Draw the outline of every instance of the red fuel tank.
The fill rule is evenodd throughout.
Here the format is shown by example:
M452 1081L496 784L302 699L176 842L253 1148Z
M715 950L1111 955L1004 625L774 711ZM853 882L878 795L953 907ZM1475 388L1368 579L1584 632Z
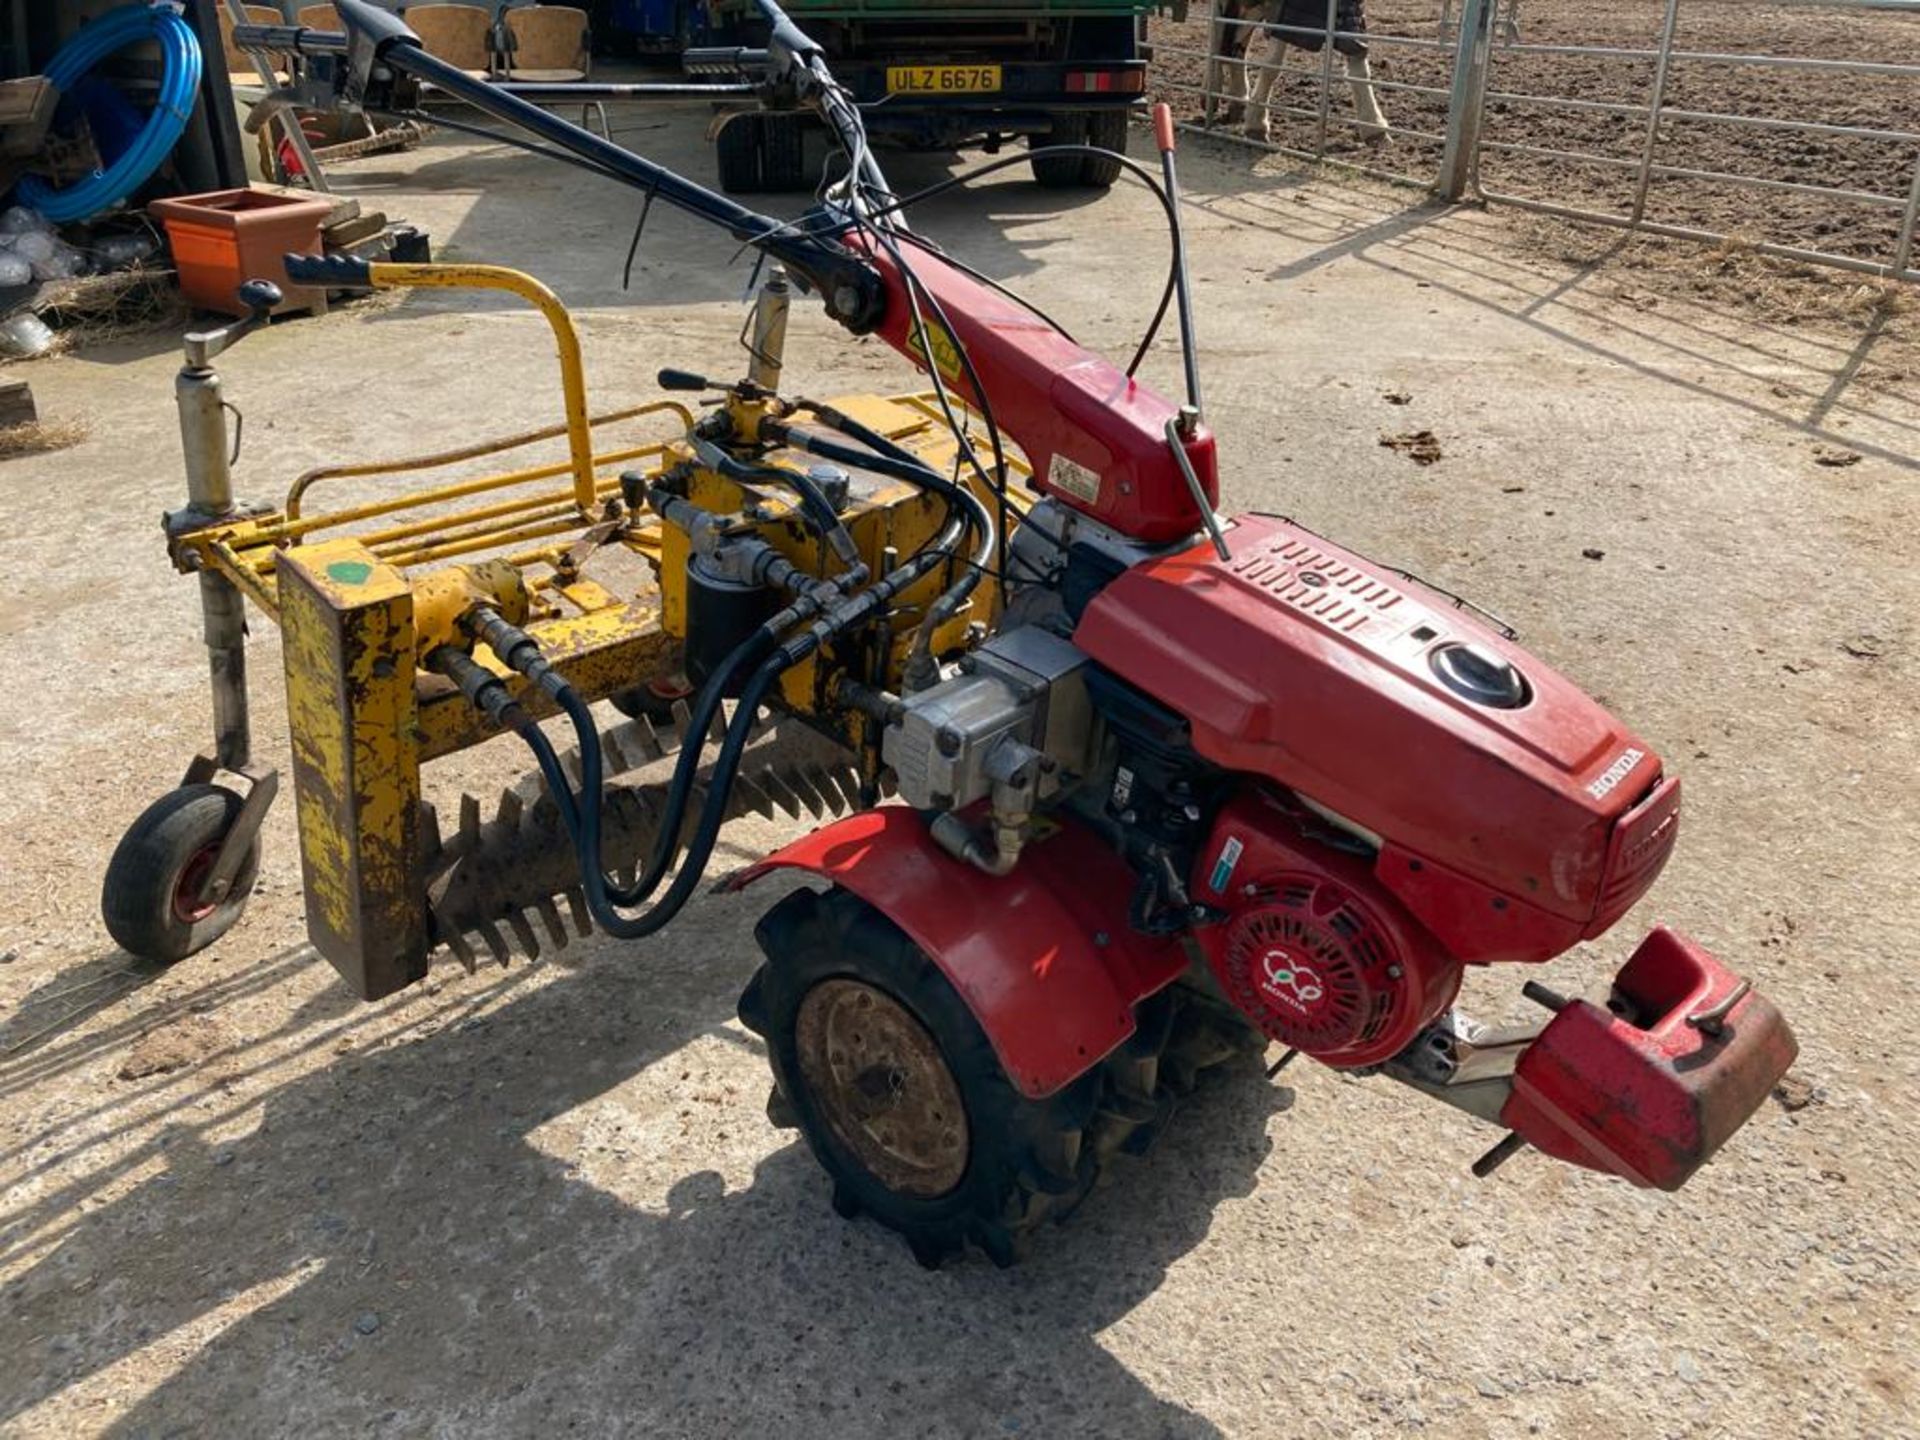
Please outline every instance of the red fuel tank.
M1280 519L1243 515L1227 534L1233 557L1223 562L1208 545L1135 567L1114 580L1089 604L1073 638L1096 662L1187 718L1196 752L1224 768L1269 778L1378 838L1375 874L1452 953L1469 962L1543 960L1611 924L1653 883L1677 832L1679 789L1647 745L1574 685L1449 599Z

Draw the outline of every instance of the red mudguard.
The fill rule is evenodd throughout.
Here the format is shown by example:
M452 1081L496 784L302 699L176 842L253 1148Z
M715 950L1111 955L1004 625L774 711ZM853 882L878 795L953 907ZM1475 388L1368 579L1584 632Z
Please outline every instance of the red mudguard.
M858 814L814 832L727 880L726 889L739 889L775 869L803 869L844 887L881 911L924 951L964 998L1015 1085L1031 1099L1049 1096L1100 1061L1135 1031L1134 1006L1176 979L1188 962L1180 943L1135 935L1125 919L1135 878L1117 854L1082 827L1069 821L1051 836L1029 844L1015 870L1003 879L990 876L940 850L915 810L894 804Z
M1519 1058L1501 1121L1554 1158L1621 1176L1642 1187L1677 1190L1755 1111L1797 1056L1797 1043L1777 1008L1697 945L1663 926L1651 931L1616 977L1609 1009L1578 999L1566 1005Z

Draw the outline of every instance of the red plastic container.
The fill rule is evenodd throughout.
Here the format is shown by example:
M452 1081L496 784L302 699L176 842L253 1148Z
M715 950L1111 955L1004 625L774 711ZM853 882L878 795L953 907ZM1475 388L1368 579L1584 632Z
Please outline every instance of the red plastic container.
M286 298L277 310L324 309L324 290L289 284L281 258L288 253L317 254L321 251L320 231L333 206L327 198L304 198L245 188L156 200L147 207L166 227L183 295L196 307L237 315L247 313L234 294L244 280L264 278L281 285Z

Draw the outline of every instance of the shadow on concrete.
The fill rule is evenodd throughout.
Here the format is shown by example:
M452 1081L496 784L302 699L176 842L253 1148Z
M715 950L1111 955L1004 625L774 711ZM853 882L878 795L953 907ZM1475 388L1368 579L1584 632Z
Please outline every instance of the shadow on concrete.
M694 1129L703 1155L734 1149L733 1126L760 1126L758 1095L659 1117L616 1094L638 1077L708 1039L758 1049L730 1015L752 959L747 926L769 896L705 901L675 932L702 942L665 960L601 945L586 968L514 995L481 976L422 1005L419 1027L251 1094L239 1107L259 1114L251 1135L222 1143L208 1133L223 1115L186 1110L114 1173L153 1172L103 1204L63 1190L37 1194L5 1221L11 1239L38 1235L42 1255L4 1294L12 1332L32 1339L0 1381L0 1418L112 1372L134 1375L150 1346L168 1375L109 1423L112 1434L550 1433L570 1421L592 1434L1059 1434L1206 1436L1218 1433L1111 1359L1096 1337L1154 1293L1169 1266L1202 1239L1222 1198L1249 1194L1268 1149L1267 1120L1292 1099L1251 1071L1222 1076L1192 1099L1162 1145L1006 1273L978 1258L925 1273L887 1231L832 1215L824 1177L797 1141L761 1159L742 1189L710 1170L660 1177L660 1137ZM542 1129L590 1125L599 1143L544 1141ZM300 1051L330 1043L326 1025L311 1024ZM634 1203L651 1183L666 1189L661 1204Z
M1687 266L1624 269L1612 263L1630 246L1673 243L1601 230L1569 229L1557 255L1503 215L1413 200L1322 172L1306 187L1296 175L1232 177L1208 174L1216 193L1189 197L1189 204L1223 220L1268 231L1309 252L1269 270L1267 280L1290 282L1339 260L1354 260L1521 323L1549 340L1793 430L1808 438L1910 469L1920 469L1920 394L1895 368L1875 374L1869 360L1894 338L1890 306L1862 310L1857 337L1846 338L1842 324L1790 326L1761 319L1746 305L1697 283ZM1713 263L1701 250L1701 268Z

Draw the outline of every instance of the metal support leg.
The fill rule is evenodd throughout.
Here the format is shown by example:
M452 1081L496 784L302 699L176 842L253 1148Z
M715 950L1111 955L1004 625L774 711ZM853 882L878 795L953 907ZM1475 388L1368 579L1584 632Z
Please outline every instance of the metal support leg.
M766 391L777 392L781 376L790 305L790 284L785 268L774 264L757 298L752 321L752 339L748 377L751 383Z
M1467 194L1476 166L1483 118L1495 0L1463 0L1445 146L1435 190L1444 200L1459 201Z
M213 754L197 756L188 769L182 785L208 783L222 769L249 782L242 806L200 888L199 899L216 904L224 902L277 794L277 771L253 764L246 670L244 596L223 574L204 569L199 575L204 639L208 653L214 736ZM233 489L221 381L212 365L191 361L177 374L176 391L188 484L189 516L211 520L232 514L238 509Z
M210 570L199 574L205 642L208 650L214 721L215 757L221 767L238 772L251 763L250 731L246 682L244 601L227 577ZM189 507L195 513L211 520L234 512L235 505L220 377L211 366L186 365L177 375L176 391L188 483Z

